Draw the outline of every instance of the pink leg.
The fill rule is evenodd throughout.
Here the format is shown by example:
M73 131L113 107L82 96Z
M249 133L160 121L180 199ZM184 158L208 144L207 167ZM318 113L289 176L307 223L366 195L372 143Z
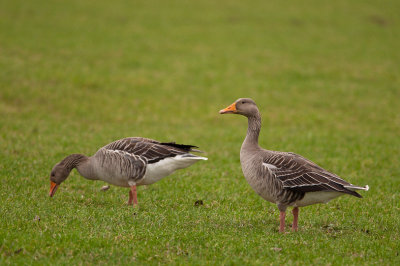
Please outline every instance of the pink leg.
M133 195L131 190L129 190L129 196L128 205L132 205L133 201Z
M284 233L285 229L285 212L282 212L281 210L280 215L280 227L279 231L280 233Z
M132 194L133 200L133 206L138 205L137 196L136 184L135 186L131 186L131 190L130 193Z
M298 231L298 217L299 209L300 208L296 207L295 208L294 207L292 211L293 215L293 221L292 230L296 232Z

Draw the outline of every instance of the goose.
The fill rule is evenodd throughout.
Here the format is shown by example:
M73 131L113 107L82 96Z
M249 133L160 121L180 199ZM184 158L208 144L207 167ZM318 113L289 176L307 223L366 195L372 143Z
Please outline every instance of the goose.
M197 156L189 152L202 152L192 148L199 148L192 145L177 144L174 142L161 142L147 138L137 137L130 137L115 141L99 149L91 158L81 154L72 154L66 157L54 166L50 174L50 189L49 196L52 197L61 183L66 180L72 170L76 168L80 175L89 180L101 180L113 185L123 187L130 187L128 205L138 206L136 186L150 185L171 174L176 170L186 168L200 160L207 160L207 157Z
M245 178L254 191L264 199L268 201L276 204L280 212L280 224L279 231L283 233L285 229L285 220L286 210L288 206L292 207L293 218L292 231L298 231L298 221L299 207L320 203L326 203L335 198L346 194L361 198L362 196L355 190L363 190L368 191L368 185L364 187L356 186L347 182L336 175L322 168L313 162L297 154L290 152L283 152L267 150L262 148L258 145L258 140L261 127L261 116L256 104L251 98L240 98L226 108L219 111L220 114L238 114L247 117L248 121L248 125L247 134L241 147L240 154L240 159L242 171Z

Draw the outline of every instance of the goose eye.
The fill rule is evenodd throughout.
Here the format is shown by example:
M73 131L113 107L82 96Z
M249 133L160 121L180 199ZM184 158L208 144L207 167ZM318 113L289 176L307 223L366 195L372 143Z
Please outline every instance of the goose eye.
M243 101L240 103L244 104L246 102Z

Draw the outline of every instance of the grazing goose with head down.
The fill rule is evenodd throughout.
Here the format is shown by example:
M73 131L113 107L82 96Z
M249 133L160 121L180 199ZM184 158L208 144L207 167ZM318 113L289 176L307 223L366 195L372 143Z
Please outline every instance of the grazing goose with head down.
M91 158L81 154L73 154L68 156L54 166L51 172L50 179L51 183L49 196L52 197L61 183L68 177L72 169L76 168L81 175L86 178L92 180L101 180L114 185L124 187L130 187L128 204L137 205L137 195L136 186L152 184L169 175L176 170L186 168L200 160L207 160L207 158L195 155L190 153L191 151L198 152L197 147L191 145L177 144L173 142L163 143L150 139L138 137L131 137L115 141L99 149Z
M238 99L238 100L218 113L222 114L226 114L230 113L242 115L248 117L248 128L246 137L241 147L240 158L243 173L247 181L257 194L266 200L276 204L280 212L280 226L279 231L284 233L285 223L285 212L288 206L293 206L293 214L294 218L292 228L296 232L298 228L298 219L299 207L320 203L326 203L331 200L342 195L347 194L362 198L355 190L368 190L369 186L361 187L353 185L345 181L336 175L327 171L311 161L301 156L294 153L265 150L258 145L258 139L261 126L261 116L255 102L251 99L247 98Z

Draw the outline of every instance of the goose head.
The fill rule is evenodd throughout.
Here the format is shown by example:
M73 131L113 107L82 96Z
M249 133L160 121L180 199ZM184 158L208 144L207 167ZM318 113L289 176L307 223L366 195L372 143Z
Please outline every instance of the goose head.
M60 163L57 163L53 168L50 174L50 189L49 196L52 197L55 193L58 187L62 182L66 180L70 173L71 169L68 169L64 164Z
M253 116L253 115L258 113L259 112L256 104L253 99L247 98L240 98L226 108L219 111L220 114L239 114L248 117Z

